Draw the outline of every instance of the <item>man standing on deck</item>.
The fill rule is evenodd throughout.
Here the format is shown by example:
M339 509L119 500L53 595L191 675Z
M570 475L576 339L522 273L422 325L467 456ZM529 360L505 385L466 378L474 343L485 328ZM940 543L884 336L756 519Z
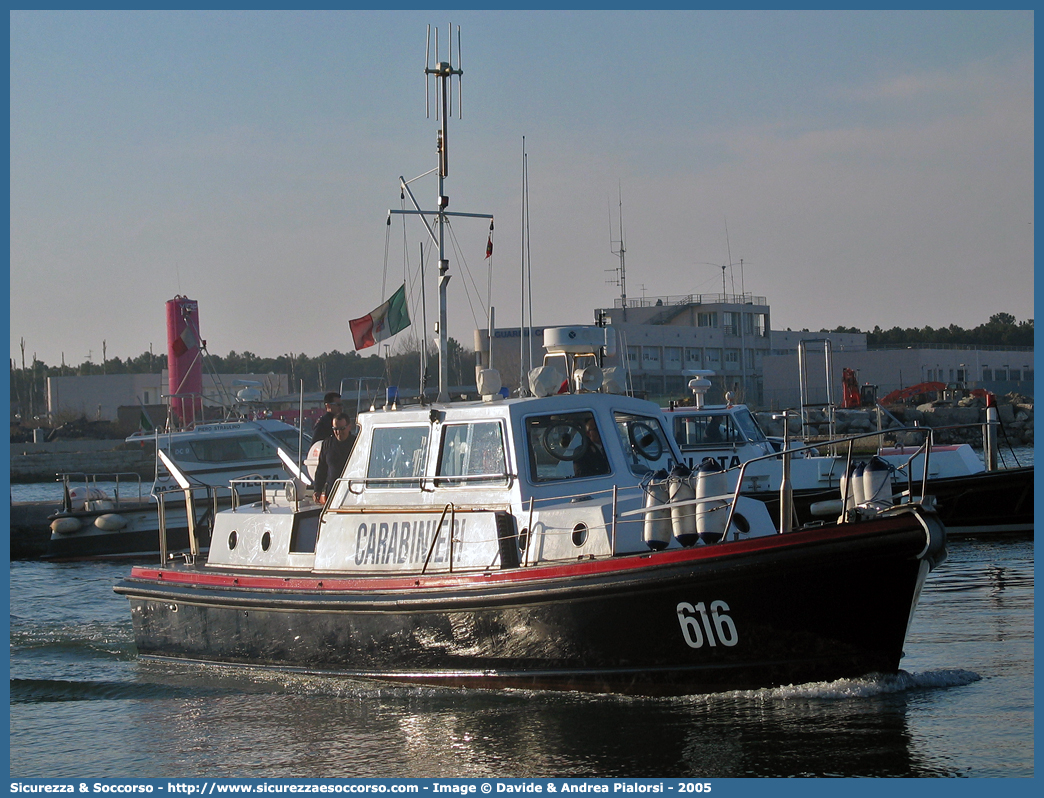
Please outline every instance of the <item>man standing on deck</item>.
M342 411L342 406L341 395L337 392L329 392L324 395L325 413L318 420L314 426L311 435L311 439L313 444L324 440L330 437L332 433L331 429L334 416Z
M339 411L332 419L332 436L323 441L320 452L313 485L315 502L325 504L337 480L341 476L355 443L357 437L352 430L352 425L345 413Z

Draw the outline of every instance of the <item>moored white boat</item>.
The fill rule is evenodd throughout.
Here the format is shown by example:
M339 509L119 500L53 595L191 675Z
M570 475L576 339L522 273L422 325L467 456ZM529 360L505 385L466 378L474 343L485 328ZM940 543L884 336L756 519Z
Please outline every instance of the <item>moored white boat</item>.
M846 446L829 446L818 442L816 451L805 448L790 460L790 477L797 516L802 524L830 514L837 515L838 489L849 468L864 466L875 457L893 470L895 491L923 491L919 483L926 467L928 479L924 492L934 497L939 514L950 536L1033 532L1033 467L997 468L987 453L988 467L969 444L933 444L936 430L926 427L891 428L880 434L869 433L862 436L868 444L881 437L906 437L917 444L881 446L868 453L863 446L851 457ZM730 472L730 484L734 486L740 465L778 450L780 443L767 437L748 408L743 404L703 405L697 398L693 406L674 406L666 411L672 434L691 468L710 457ZM744 471L743 490L772 505L782 482L782 463L774 458L751 463ZM995 410L981 426L986 453L997 444L989 440L996 423Z
M49 518L51 533L45 558L55 560L142 558L161 553L159 502L166 504L166 531L164 552L189 551L190 526L184 491L163 462L165 457L191 483L192 525L200 548L209 546L209 526L216 507L220 509L231 505L231 494L227 486L231 479L251 475L272 479L286 478L290 472L278 453L281 448L292 463L297 458L299 430L276 419L231 418L224 421L195 425L187 429L128 437L128 443L149 442L157 452L156 480L144 490L137 476L130 482L125 475L90 474L62 474L65 488L61 510ZM106 478L117 478L115 491L100 490L95 485Z

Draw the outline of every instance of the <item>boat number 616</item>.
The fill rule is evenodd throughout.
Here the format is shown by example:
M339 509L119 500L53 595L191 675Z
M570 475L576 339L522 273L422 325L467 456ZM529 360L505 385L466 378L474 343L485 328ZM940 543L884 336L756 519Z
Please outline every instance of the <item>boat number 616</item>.
M703 647L705 642L710 646L721 644L728 647L735 646L738 641L738 633L735 624L729 615L723 614L730 609L724 601L716 600L711 602L709 613L703 601L694 606L686 602L680 602L676 609L684 640L689 647L698 649Z

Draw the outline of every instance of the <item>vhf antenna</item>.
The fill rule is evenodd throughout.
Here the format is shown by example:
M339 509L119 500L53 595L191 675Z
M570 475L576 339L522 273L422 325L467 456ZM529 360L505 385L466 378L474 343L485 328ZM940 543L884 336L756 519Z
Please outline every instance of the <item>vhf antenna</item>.
M619 249L612 249L616 242L612 237L612 230L611 211L609 218L611 253L619 256L620 262L618 269L611 269L606 271L618 272L618 280L613 280L607 281L613 284L619 284L621 289L622 317L625 322L627 318L627 302L625 268L625 250L622 217L622 189L621 187L619 199L619 218L620 228Z
M462 119L462 91L461 80L463 73L461 66L460 27L457 25L457 65L453 67L453 26L449 24L446 47L446 60L440 60L439 28L434 29L434 65L431 61L431 27L429 23L426 40L425 83L426 117L430 118L430 105L431 91L429 77L435 76L434 84L436 120L442 122L438 141L440 155L439 172L441 177L448 176L448 146L446 122L453 114L453 105L452 78L456 76L458 85L457 106L458 119Z
M462 119L460 81L463 71L460 67L460 30L457 26L457 62L455 68L452 63L453 25L449 26L446 50L447 61L440 60L439 28L435 29L434 65L431 61L432 27L428 25L426 47L425 79L426 85L426 116L430 117L430 93L428 77L435 76L436 117L440 123L437 146L439 156L437 210L431 211L423 210L405 179L400 176L399 181L403 197L408 196L414 209L389 210L389 219L391 214L408 214L419 215L430 238L438 250L439 319L438 324L439 364L439 402L449 401L448 367L447 298L448 284L450 279L449 262L446 256L446 227L450 217L466 217L493 220L493 215L447 211L450 199L445 189L445 179L448 174L448 154L447 121L452 112L452 79L456 76L458 84L458 116Z

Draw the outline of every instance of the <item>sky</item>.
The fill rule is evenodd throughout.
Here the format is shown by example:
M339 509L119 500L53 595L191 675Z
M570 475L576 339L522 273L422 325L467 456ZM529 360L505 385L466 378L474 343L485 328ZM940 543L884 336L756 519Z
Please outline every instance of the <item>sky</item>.
M447 333L470 349L490 296L500 328L520 324L523 197L528 194L528 254L535 325L592 324L594 308L613 305L622 215L628 298L722 292L766 297L773 329L978 326L998 311L1033 318L1033 11L414 11L16 11L10 15L10 353L56 365L166 351L165 302L180 294L198 301L201 332L213 354L248 351L263 357L354 350L347 321L367 314L408 281L414 332L422 330L418 265L423 229L417 217L387 214L400 206L400 175L427 210L439 195L435 169L438 122L425 106L426 26L461 29L462 117L449 120L449 211L494 215L494 256L485 260L489 224L481 219L453 219ZM437 317L434 255L425 254L428 333ZM387 341L395 352L407 333Z

